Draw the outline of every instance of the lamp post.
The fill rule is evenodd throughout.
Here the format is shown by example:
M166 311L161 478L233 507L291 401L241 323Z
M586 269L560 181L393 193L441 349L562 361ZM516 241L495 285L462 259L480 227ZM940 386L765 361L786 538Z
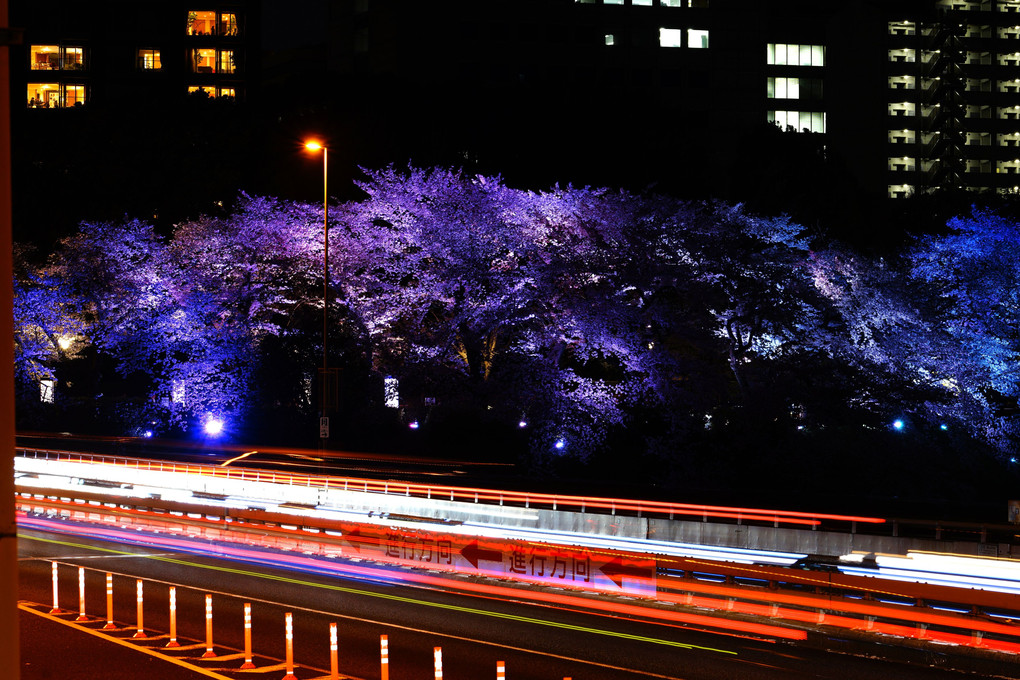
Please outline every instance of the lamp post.
M324 442L329 436L329 426L326 414L328 399L327 383L328 375L327 343L328 339L328 259L329 255L328 236L328 147L324 144L314 140L305 142L305 148L311 152L322 151L323 156L324 222L324 244L323 267L324 274L323 291L323 340L322 373L320 384L320 398L322 411L320 415L320 437Z

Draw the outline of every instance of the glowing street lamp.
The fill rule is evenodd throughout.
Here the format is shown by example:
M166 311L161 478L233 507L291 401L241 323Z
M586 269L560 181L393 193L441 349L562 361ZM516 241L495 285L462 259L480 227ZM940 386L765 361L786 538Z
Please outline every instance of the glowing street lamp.
M328 338L328 284L329 280L328 271L328 146L316 140L309 140L304 145L306 149L312 152L322 151L323 157L324 220L324 249L323 262L324 266L323 299L323 345L322 368L322 381L328 380L327 342ZM320 387L321 393L320 397L322 410L320 424L320 437L324 440L328 438L328 422L325 415L327 400L327 394L325 382Z

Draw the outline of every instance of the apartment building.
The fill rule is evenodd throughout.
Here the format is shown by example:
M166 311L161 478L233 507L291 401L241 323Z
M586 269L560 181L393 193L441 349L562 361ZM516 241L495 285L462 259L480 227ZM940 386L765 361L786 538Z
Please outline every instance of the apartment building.
M183 2L135 3L101 0L86 3L61 1L41 3L26 1L10 3L11 25L24 29L23 43L11 48L12 100L34 110L98 107L115 109L127 101L150 100L162 103L196 93L213 98L244 99L247 82L246 58L252 47L250 35L255 17L248 2L199 4Z

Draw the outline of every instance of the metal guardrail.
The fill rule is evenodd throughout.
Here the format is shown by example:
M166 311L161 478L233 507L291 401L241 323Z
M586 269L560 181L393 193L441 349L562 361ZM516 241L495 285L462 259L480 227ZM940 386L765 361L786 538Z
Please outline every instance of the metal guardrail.
M523 507L606 514L633 513L639 516L651 516L709 521L761 522L775 526L786 525L813 529L836 522L842 529L856 532L858 524L881 525L887 520L874 517L691 504L500 490L337 476L299 474L268 470L189 463L45 449L18 447L15 455L26 458L84 463L159 472L166 472L244 481L419 498L481 504L515 505Z

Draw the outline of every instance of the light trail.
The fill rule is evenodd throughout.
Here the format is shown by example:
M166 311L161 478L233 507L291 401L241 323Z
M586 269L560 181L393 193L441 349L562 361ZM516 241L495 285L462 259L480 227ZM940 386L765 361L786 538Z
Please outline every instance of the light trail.
M631 605L617 605L568 595L520 590L503 586L461 582L420 574L392 574L383 569L350 565L339 567L301 557L271 558L266 553L218 546L221 550L218 556L239 561L273 566L330 576L342 576L400 583L407 581L428 587L486 594L511 603L529 600L567 605L586 610L640 615L648 624L658 621L683 622L794 640L807 638L803 631L762 624L735 622L702 615L688 615L677 612L649 610ZM283 576L167 557L146 555L142 558L183 566L362 596L535 625L672 647L735 655L734 651L668 640L481 609L440 603L388 593L367 590L336 584L326 584ZM134 553L39 537L19 533L19 538L120 555ZM81 530L82 534L116 542L134 543L138 538L119 532L103 531L92 533ZM67 525L41 521L29 525L47 532L69 533ZM170 539L157 542L193 554L209 554L183 542ZM713 630L698 630L709 633Z

